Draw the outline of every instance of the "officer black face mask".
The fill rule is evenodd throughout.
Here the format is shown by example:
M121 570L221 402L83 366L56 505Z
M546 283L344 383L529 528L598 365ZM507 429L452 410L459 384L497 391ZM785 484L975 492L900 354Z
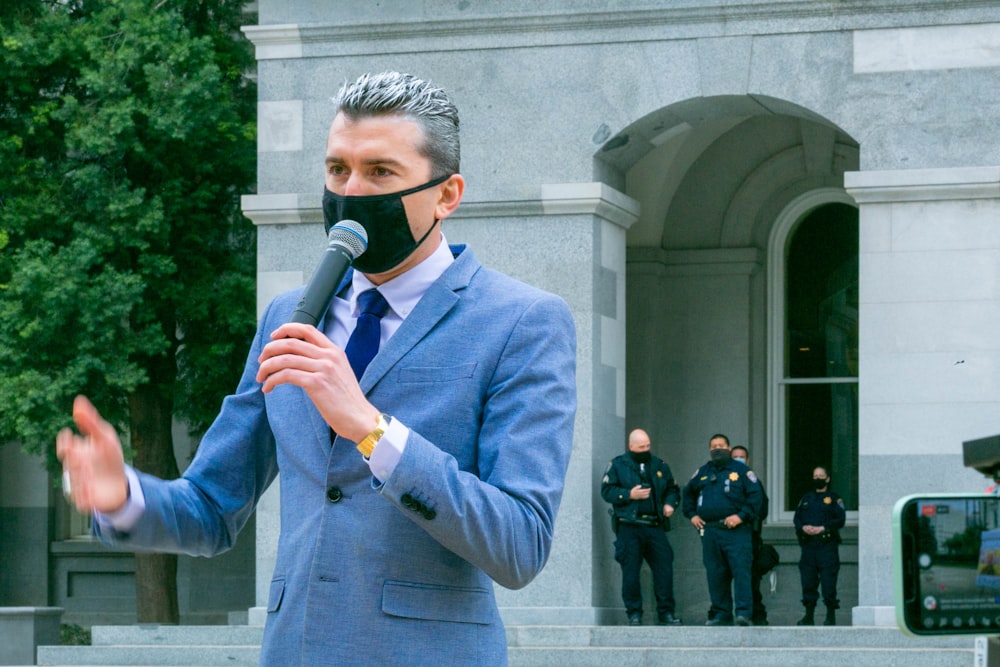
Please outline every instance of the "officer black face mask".
M719 464L727 462L731 459L731 451L728 449L714 449L710 451L711 462Z
M828 482L828 479L818 479L814 478L813 481L814 489L819 490L827 486Z
M418 241L413 236L402 200L404 196L425 190L440 184L450 178L451 173L416 187L394 193L366 196L350 196L338 195L324 188L323 205L324 221L327 233L333 225L344 220L354 220L363 226L368 236L368 249L351 264L354 268L366 274L379 274L395 268L414 252L426 239L437 224L438 219Z
M649 451L637 452L629 450L628 452L631 459L636 463L644 463L648 464L651 460L651 452Z

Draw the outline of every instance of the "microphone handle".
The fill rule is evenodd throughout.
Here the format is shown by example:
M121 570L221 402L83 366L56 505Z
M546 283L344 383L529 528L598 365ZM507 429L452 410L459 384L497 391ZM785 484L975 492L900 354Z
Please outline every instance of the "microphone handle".
M340 283L343 279L353 260L353 256L344 246L335 243L329 245L308 283L298 304L288 322L303 323L315 326L328 308Z

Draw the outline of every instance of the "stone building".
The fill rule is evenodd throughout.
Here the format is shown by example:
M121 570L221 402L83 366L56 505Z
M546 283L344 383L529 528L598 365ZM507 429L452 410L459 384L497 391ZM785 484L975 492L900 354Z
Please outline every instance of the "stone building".
M324 244L320 207L325 139L334 91L363 72L397 69L430 79L451 93L461 113L466 201L442 228L450 243L470 243L483 263L559 294L572 306L578 332L578 411L573 455L550 564L534 584L520 591L497 591L508 623L617 624L623 619L609 521L597 488L605 465L623 449L628 429L642 427L682 481L707 458L708 436L720 431L748 447L773 503L764 538L778 543L783 557L776 590L766 594L776 622L792 622L800 610L791 515L815 464L826 464L850 508L841 598L858 625L892 624L891 507L908 492L982 491L987 481L962 465L961 442L1000 432L1000 183L1000 1L680 0L470 3L453 0L387 0L377 3L331 3L320 0L259 0L259 23L244 30L257 49L259 90L258 193L243 200L244 212L258 225L258 304L308 279ZM709 606L696 533L681 522L673 533L680 616L695 623ZM280 500L272 491L258 511L256 525L256 603L251 622L266 603ZM0 476L0 516L19 503ZM50 514L48 497L32 506Z

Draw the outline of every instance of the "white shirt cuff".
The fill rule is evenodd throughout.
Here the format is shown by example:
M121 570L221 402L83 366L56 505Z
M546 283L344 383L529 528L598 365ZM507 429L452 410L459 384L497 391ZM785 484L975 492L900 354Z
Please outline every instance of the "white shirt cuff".
M94 512L94 520L104 527L109 527L119 532L127 532L132 529L144 512L146 506L142 488L135 470L129 466L125 466L125 472L128 482L129 495L124 505L119 510L108 513Z
M405 448L409 433L409 429L398 420L394 418L390 421L387 429L374 448L368 462L372 474L381 482L385 482L396 468Z

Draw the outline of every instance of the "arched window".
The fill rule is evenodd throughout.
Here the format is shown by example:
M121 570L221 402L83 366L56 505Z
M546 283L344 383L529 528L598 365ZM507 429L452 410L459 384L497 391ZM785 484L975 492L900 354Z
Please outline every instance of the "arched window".
M799 499L810 487L812 469L817 466L827 467L833 479L832 488L843 496L850 511L858 506L858 213L852 201L840 190L817 190L797 199L779 216L771 235L769 251L769 440L771 469L772 489L772 519L789 521Z

